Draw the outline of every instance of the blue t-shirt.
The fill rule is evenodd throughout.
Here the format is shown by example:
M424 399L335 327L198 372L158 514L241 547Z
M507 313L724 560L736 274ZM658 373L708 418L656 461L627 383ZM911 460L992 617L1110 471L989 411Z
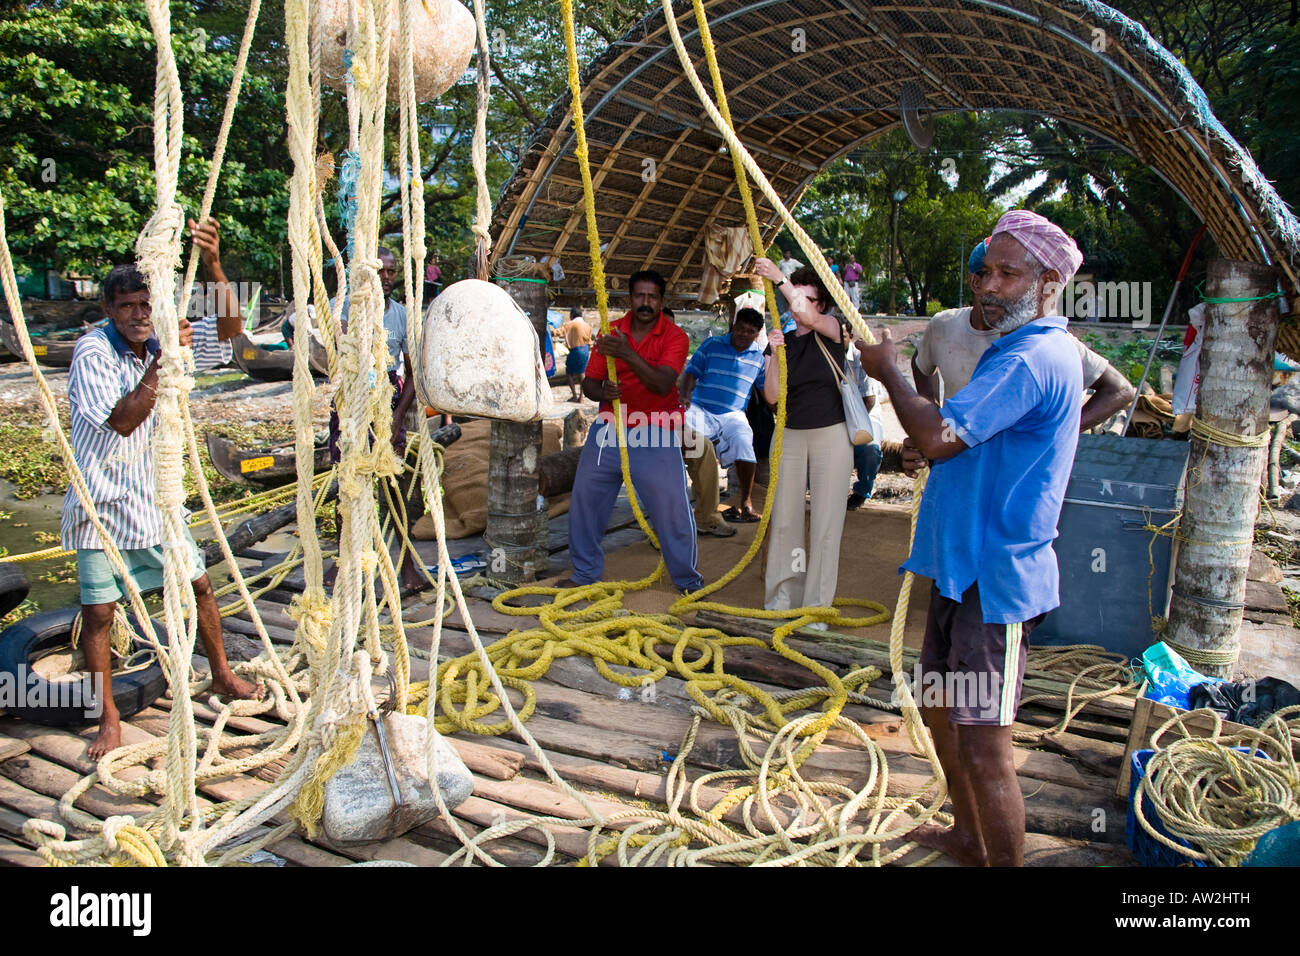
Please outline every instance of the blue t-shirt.
M701 343L686 365L685 371L693 376L697 382L692 397L692 402L711 414L723 414L744 409L748 402L751 389L755 384L761 388L764 383L764 353L755 342L742 352L737 352L731 343L730 333L712 336Z
M972 583L978 582L985 623L1024 622L1059 606L1059 570L1051 542L1056 537L1058 520L1078 441L1083 370L1063 316L1048 316L1034 321L995 341L983 354L968 385L953 395L940 409L945 422L970 447L933 466L920 509L912 553L901 568L933 579L942 595L957 602Z

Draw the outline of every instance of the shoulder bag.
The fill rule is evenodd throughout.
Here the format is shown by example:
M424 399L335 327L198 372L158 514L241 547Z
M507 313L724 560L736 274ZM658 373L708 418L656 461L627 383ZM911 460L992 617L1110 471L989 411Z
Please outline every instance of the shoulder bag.
M867 445L874 441L867 410L852 381L834 360L821 339L821 335L815 329L810 333L817 337L817 343L837 380L845 415L845 423L851 445Z

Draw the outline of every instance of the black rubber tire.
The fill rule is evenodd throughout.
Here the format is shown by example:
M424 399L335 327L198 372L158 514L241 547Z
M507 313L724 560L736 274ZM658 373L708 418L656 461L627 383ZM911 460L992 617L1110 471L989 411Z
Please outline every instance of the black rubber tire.
M29 593L29 583L24 572L20 566L11 562L0 562L0 617L7 615L21 604L27 597Z
M99 717L86 715L84 707L72 703L60 706L47 681L31 670L31 662L58 647L70 644L73 623L79 611L79 606L40 612L30 616L0 632L0 675L12 675L5 681L28 696L40 695L48 704L41 707L5 706L8 714L47 726L76 726L96 723ZM121 718L125 719L148 707L167 690L166 680L160 665L156 661L147 667L126 674L114 675L112 681L113 698ZM90 699L91 679L88 675L83 681L80 695L63 694L64 698L82 701ZM127 617L137 634L143 633L133 615ZM155 629L164 644L166 635Z

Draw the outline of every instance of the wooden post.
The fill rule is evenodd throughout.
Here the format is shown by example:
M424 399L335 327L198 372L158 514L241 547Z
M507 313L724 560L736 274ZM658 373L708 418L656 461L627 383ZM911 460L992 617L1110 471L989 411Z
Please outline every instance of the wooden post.
M537 469L542 447L542 424L493 420L491 425L486 527L484 538L489 548L489 573L492 578L513 583L529 582L545 575L548 555L546 544L547 533L546 510L538 507L539 486ZM497 279L497 284L504 288L532 320L541 347L542 337L549 334L546 321L547 298L545 282L521 280Z
M1189 457L1187 487L1166 640L1198 670L1209 676L1230 677L1239 650L1238 631L1243 618L1246 583L1262 474L1266 461L1266 446L1242 447L1206 439L1194 425ZM1201 375L1197 415L1201 422L1235 436L1267 435L1274 346L1279 318L1277 299L1259 299L1275 290L1276 270L1258 263L1214 259L1208 267L1206 294L1209 298L1256 300L1208 304L1200 363Z

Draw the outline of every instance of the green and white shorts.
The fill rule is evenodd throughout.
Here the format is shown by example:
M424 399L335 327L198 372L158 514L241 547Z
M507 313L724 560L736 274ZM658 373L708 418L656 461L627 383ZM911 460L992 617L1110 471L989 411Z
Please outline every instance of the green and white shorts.
M115 603L122 598L126 591L123 581L115 574L104 550L98 549L77 549L77 561L81 604L86 605ZM163 547L159 545L147 548L122 550L121 554L131 577L142 592L160 588L163 584ZM192 580L197 580L207 573L203 557L187 528L186 540L193 556L195 568Z

